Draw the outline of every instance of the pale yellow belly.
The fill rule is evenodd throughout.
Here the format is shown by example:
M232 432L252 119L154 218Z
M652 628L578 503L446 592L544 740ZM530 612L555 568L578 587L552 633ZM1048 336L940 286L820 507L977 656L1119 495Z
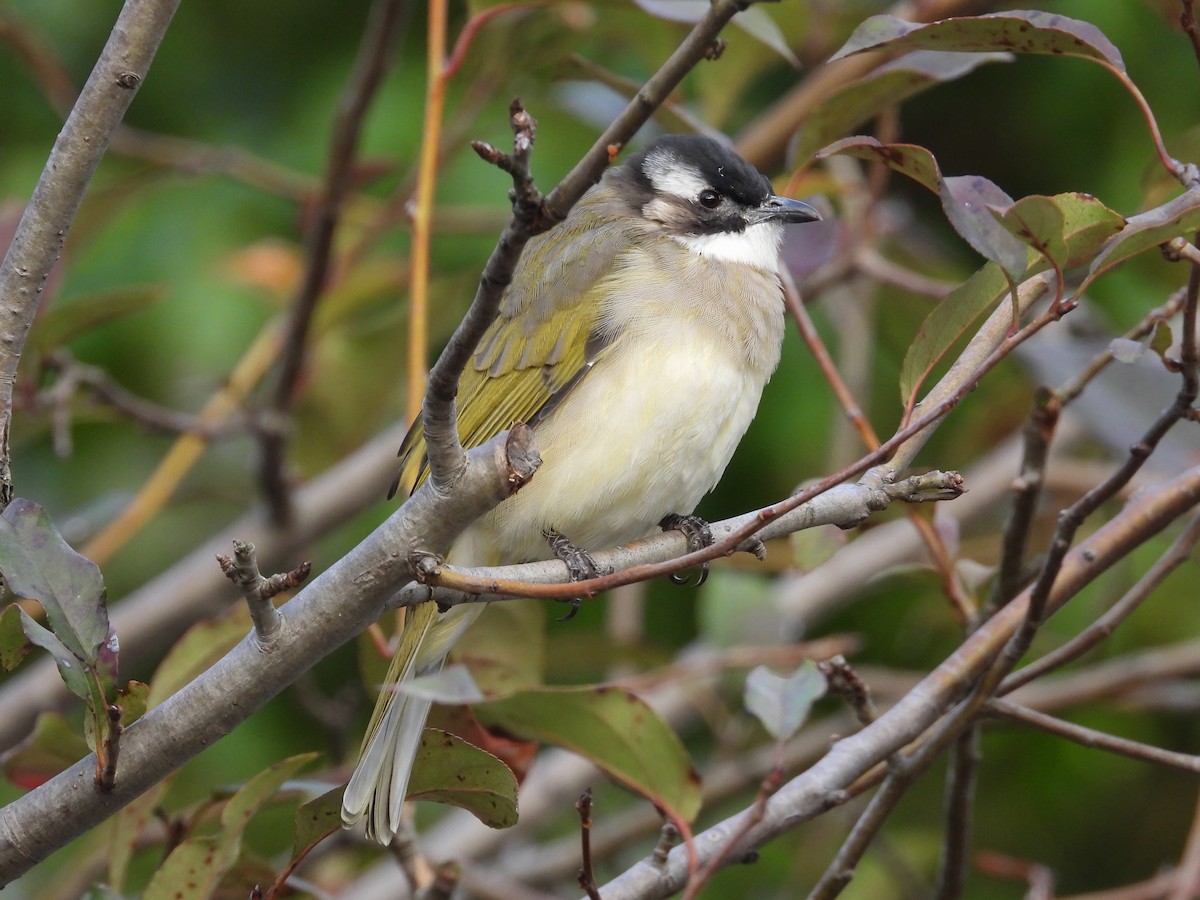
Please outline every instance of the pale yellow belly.
M602 359L563 403L535 431L543 462L530 483L478 522L474 535L504 563L545 558L552 555L541 534L549 527L586 549L596 550L634 540L655 530L658 522L669 513L690 513L704 495L717 483L753 416L774 361L751 373L720 348L704 349L705 339L676 333L671 340L635 348L627 343Z

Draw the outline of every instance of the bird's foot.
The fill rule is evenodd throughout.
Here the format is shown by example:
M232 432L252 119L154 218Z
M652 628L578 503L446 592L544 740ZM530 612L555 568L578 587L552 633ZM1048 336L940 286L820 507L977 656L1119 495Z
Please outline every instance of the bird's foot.
M686 538L689 553L703 549L714 543L714 538L707 522L698 516L690 515L669 514L660 521L659 527L665 531L672 530L680 531ZM709 574L709 563L701 563L698 577L694 584L698 587L704 584ZM685 585L690 583L690 576L680 573L669 575L670 582L677 585Z
M566 536L552 529L548 529L542 532L556 557L567 566L571 581L585 581L608 574L607 570L596 563L588 552L572 543ZM558 621L568 621L576 615L582 603L582 597L560 598L558 602L569 603L572 609Z

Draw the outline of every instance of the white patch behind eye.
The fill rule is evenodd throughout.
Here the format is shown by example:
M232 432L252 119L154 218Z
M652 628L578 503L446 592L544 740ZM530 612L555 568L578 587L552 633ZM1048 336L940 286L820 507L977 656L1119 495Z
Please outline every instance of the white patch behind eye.
M682 234L672 235L673 239L698 256L725 262L738 263L771 272L778 271L779 259L779 247L783 226L774 222L764 222L750 226L739 232L724 232L709 234Z
M646 157L643 164L643 171L658 192L668 193L686 200L695 200L701 192L711 187L694 168L680 162L674 154L664 151L659 151Z

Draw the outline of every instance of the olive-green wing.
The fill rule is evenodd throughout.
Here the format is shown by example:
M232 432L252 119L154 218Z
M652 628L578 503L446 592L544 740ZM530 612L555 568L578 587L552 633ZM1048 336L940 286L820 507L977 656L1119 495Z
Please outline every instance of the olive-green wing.
M495 320L481 340L471 363L460 378L458 397L459 437L466 449L479 446L519 421L532 424L561 401L584 376L607 340L596 332L603 304L604 276L611 271L628 239L627 229L615 220L573 215L569 232L561 226L530 240ZM389 497L402 485L420 486L428 472L422 423L418 416L400 448L401 466Z

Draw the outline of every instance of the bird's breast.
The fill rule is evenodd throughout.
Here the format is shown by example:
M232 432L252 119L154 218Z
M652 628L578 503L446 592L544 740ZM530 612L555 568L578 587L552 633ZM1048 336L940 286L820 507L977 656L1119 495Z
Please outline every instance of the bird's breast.
M702 497L717 483L756 411L762 390L778 362L782 328L782 306L777 281L763 277L762 283L747 284L754 296L748 304L739 295L735 311L706 308L682 301L680 292L662 292L624 310L617 302L618 316L626 314L590 371L535 432L543 463L529 484L482 519L478 527L499 558L509 562L550 556L541 533L551 527L586 549L601 549L646 535L669 513L690 513Z

